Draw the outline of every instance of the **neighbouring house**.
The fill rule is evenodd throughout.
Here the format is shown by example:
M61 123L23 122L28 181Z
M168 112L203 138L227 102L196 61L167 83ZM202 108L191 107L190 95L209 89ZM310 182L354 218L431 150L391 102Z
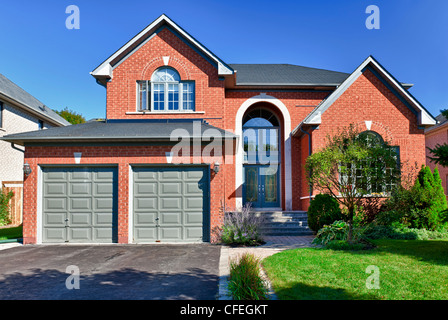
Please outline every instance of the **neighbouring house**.
M436 117L437 123L435 126L427 128L425 131L426 143L426 164L434 171L435 167L438 167L439 172L442 182L443 187L445 191L445 195L447 195L448 179L448 168L440 165L435 164L429 157L433 156L430 152L428 148L434 149L438 145L442 145L448 142L448 120L441 114Z
M91 72L96 81L107 89L107 120L71 126L5 136L4 140L26 147L25 160L33 171L25 178L24 219L24 243L79 242L93 242L140 243L162 241L210 241L212 231L222 224L222 207L236 207L249 203L257 210L284 211L306 210L313 195L308 189L304 164L308 154L324 146L326 137L341 127L354 123L363 129L390 141L395 147L402 162L425 163L425 128L435 125L437 120L407 91L412 85L397 81L378 61L369 55L351 74L288 64L227 64L164 14L134 37Z
M23 89L18 86L2 74L0 74L0 137L7 135L69 125L69 123L52 110ZM6 190L15 192L15 196L12 201L11 216L12 214L14 224L20 223L22 205L21 198L24 173L23 171L24 157L24 147L16 144L4 141L0 141L0 186Z

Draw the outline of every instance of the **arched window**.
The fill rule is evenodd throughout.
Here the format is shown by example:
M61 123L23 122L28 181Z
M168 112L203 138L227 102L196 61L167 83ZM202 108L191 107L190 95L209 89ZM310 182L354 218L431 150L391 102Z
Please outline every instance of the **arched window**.
M194 111L195 107L195 83L192 81L181 81L180 75L175 69L168 67L163 67L156 70L153 74L150 81L138 81L138 111L152 111L156 112L165 111Z
M273 113L265 109L259 108L261 109L256 109L250 112L244 117L243 122L243 128L252 127L277 127L279 126L279 122L278 120Z

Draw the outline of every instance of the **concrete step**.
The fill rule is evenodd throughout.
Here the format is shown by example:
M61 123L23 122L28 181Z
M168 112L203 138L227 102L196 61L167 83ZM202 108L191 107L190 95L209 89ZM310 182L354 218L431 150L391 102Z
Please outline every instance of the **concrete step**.
M267 236L291 236L308 235L312 235L313 233L308 227L307 217L307 213L304 211L257 211L253 213L258 216L262 216L264 220L261 230L262 233Z

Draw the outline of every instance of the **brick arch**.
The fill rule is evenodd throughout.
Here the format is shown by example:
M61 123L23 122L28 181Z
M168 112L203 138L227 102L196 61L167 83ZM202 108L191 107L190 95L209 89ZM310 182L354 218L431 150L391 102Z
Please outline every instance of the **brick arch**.
M356 123L356 124L360 131L373 131L379 134L383 139L383 140L392 144L396 143L393 135L390 129L386 126L379 122L372 121L371 124L370 129L367 128L366 121L360 121Z
M188 69L180 60L175 57L170 56L169 63L165 65L162 57L155 58L148 62L145 66L142 71L142 80L150 80L153 73L159 68L167 66L172 68L176 70L179 74L182 80L191 80L190 73Z

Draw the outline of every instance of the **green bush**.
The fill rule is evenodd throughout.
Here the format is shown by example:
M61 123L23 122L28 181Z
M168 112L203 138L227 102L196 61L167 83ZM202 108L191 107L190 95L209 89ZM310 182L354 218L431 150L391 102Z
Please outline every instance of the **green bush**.
M409 240L429 240L444 239L448 239L448 232L426 230L426 229L409 228L398 223L395 223L391 225L380 225L373 223L360 229L360 234L363 239L368 239L372 240L379 239Z
M228 209L224 214L224 221L221 234L221 241L226 244L251 245L256 245L262 243L263 241L260 228L263 222L263 216L258 216L253 213L249 205L245 205L241 210L234 210L230 211Z
M265 281L261 278L260 271L260 260L252 254L244 253L239 260L230 260L230 275L228 288L234 300L266 300L268 297L268 290Z
M332 223L333 224L323 226L318 232L316 236L312 242L314 244L325 245L334 240L347 240L349 227L348 223L339 220Z
M409 188L398 186L393 190L391 195L385 203L385 209L377 216L376 221L379 224L388 226L398 223L410 228L431 230L433 231L437 230L441 231L447 229L447 203L440 177L437 166L433 174L428 166L422 166L415 181L413 186Z
M11 191L7 193L3 192L0 188L0 226L7 225L11 223L10 216L10 208L9 203L11 199L14 195L15 194Z
M310 229L316 232L320 230L324 225L329 225L338 220L343 220L344 217L340 208L339 204L336 199L327 194L318 194L311 202L308 211L308 225Z

